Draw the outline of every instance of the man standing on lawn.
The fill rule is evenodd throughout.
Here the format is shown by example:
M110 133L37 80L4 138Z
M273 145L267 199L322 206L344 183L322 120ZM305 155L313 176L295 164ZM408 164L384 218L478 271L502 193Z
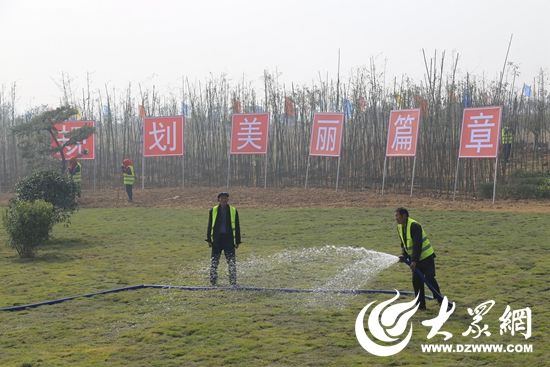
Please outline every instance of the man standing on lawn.
M123 180L128 198L128 202L133 202L133 186L135 182L135 172L133 164L130 159L124 159L122 164L121 169L123 176Z
M236 250L241 242L240 228L238 212L235 207L228 205L229 194L226 192L220 192L217 197L219 204L210 209L208 223L206 240L211 248L211 257L210 280L212 286L216 286L218 275L217 270L222 250L223 250L228 263L229 273L229 278L231 286L237 286L236 255Z
M415 294L420 296L418 297L419 310L426 310L424 283L421 277L415 269L418 269L424 276L426 281L433 287L432 292L435 299L441 304L443 300L439 286L435 277L435 253L428 237L420 223L409 217L409 213L407 209L401 207L395 210L395 217L397 224L398 233L401 243L402 255L399 257L401 262L405 262L407 258L410 262L410 268L412 272L412 281Z

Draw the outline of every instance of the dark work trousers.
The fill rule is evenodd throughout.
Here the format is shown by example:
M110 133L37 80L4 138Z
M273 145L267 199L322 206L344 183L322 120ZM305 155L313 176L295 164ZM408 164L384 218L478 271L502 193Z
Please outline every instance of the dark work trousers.
M442 302L441 292L438 284L435 278L435 264L434 260L435 256L431 256L421 261L417 262L416 267L425 277L426 281L437 291L437 294L432 292L435 299L440 303ZM419 296L418 303L420 308L426 308L424 283L415 270L412 274L412 281L415 295L421 294Z
M231 235L227 234L228 235L221 235L219 239L213 243L212 247L211 258L210 281L213 286L217 284L218 273L217 271L222 250L224 253L228 264L230 285L236 285L237 280L236 261L236 256L235 249Z
M125 185L127 196L128 194L128 201L132 202L133 200L133 194L132 189L133 191L133 185L127 185L129 184Z
M503 144L503 158L504 162L508 162L510 157L511 151L511 144Z

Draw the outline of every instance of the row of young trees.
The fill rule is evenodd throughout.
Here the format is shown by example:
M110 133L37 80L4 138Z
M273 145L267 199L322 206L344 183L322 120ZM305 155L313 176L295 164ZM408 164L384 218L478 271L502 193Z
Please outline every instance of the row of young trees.
M321 78L310 85L284 85L279 82L277 74L265 72L262 89L255 87L249 82L231 83L225 76L213 77L205 82L191 83L183 77L179 94L160 95L154 86L144 90L140 84L136 94L130 84L123 92L107 88L94 90L88 77L86 87L74 93L69 78L62 74L60 103L77 106L83 119L96 121L96 160L83 162L83 188L106 188L121 184L119 166L123 158L133 158L139 180L145 180L145 187L181 186L184 169L186 186L222 186L226 184L232 112L257 112L266 111L271 113L270 142L267 159L263 156L231 156L231 185L264 186L264 167L267 163L267 187L304 186L310 135L314 112L341 111L346 112L340 169L340 188L351 190L379 190L382 182L388 119L391 109L421 108L422 114L415 177L415 191L447 195L453 191L463 107L503 105L503 126L509 126L513 133L512 160L499 163L499 179L505 181L513 170L549 172L550 112L550 98L545 83L546 74L542 71L531 81L532 95L528 97L522 93L523 84L518 84L519 68L510 62L495 81L468 74L457 76L458 57L447 63L445 53L427 61L424 81L415 81L405 76L388 80L372 60L369 66L356 69L347 80ZM0 191L10 191L18 178L37 168L55 167L58 163L38 151L49 145L49 135L38 134L35 141L29 142L13 134L14 129L44 111L44 107L31 108L23 113L16 113L17 90L15 85L0 90ZM186 114L184 165L181 157L147 158L145 177L141 177L142 123L137 105L143 105L149 116ZM466 195L475 194L482 183L493 182L494 159L469 159L461 161L457 190ZM308 187L335 187L338 158L311 157ZM390 158L385 191L409 192L413 160L409 158Z

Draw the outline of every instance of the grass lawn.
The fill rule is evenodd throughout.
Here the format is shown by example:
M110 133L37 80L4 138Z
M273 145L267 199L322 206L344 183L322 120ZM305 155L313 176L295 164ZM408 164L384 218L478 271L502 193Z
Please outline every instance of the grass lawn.
M371 301L386 301L391 295L337 295L260 293L216 290L192 292L188 291L145 289L80 299L18 312L0 312L0 366L324 366L544 366L549 358L550 302L550 231L547 217L539 214L421 210L412 209L410 215L425 226L437 253L438 280L444 293L457 303L457 309L442 328L454 335L447 343L533 344L533 353L422 353L420 343L444 343L441 336L427 340L429 329L420 323L438 315L437 302L428 302L428 311L413 315L413 339L402 352L390 357L376 357L363 350L356 340L354 329L355 319L360 310ZM207 210L144 208L133 207L112 209L83 209L73 216L71 227L55 226L52 240L41 249L34 260L20 260L14 251L5 245L6 235L0 226L0 307L34 302L136 284L208 285L209 249L204 241ZM351 247L361 247L385 253L398 254L399 249L392 209L244 209L240 210L243 243L238 252L239 283L244 286L283 287L344 287L411 290L409 269L387 256L377 256ZM532 311L532 337L527 340L521 335L499 335L499 318L508 304L514 310L530 307ZM473 320L466 310L492 299L496 304L479 325L488 324L492 336L462 336ZM223 256L220 267L220 282L227 284L227 268Z

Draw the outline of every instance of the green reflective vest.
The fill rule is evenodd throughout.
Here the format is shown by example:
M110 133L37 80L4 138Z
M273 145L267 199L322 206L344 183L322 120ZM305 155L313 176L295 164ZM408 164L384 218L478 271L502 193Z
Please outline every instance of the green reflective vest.
M410 228L412 223L419 223L413 219L409 217L407 222L406 235L406 241L404 240L403 235L403 229L401 224L398 224L397 227L398 232L401 242L406 253L410 256L412 256L413 250L413 241L412 241ZM423 260L434 253L433 248L423 228L422 229L422 248L419 260Z
M236 231L236 208L232 206L229 206L230 212L230 216L231 226L233 234L233 239L235 239ZM216 221L218 210L219 205L217 205L212 208L212 221L211 232L211 236L213 239L213 234L214 228Z
M135 181L135 178L134 167L130 165L130 166L127 167L130 169L130 174L128 174L125 172L123 172L123 179L124 185L133 185Z
M504 144L512 144L513 136L512 132L507 128L502 128L501 133L501 143Z
M82 171L81 164L77 162L77 163L74 174L70 174L70 176L72 179L74 183L79 184L81 183L81 173Z

